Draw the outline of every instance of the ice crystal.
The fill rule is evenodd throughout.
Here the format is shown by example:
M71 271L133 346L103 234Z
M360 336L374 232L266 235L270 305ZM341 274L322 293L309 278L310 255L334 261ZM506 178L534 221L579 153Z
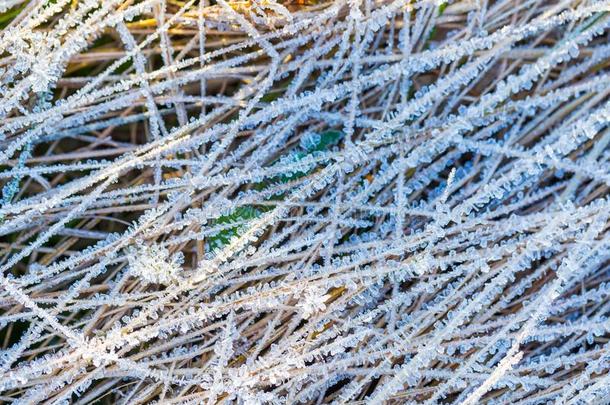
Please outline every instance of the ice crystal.
M141 278L145 282L151 283L168 284L175 281L180 271L180 266L182 263L182 254L181 252L170 257L168 250L157 245L149 246L141 245L136 248L132 248L127 255L129 266L134 275Z

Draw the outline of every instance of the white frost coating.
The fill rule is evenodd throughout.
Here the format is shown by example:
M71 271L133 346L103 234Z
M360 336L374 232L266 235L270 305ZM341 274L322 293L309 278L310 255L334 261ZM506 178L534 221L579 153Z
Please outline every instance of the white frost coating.
M166 248L161 247L157 245L147 246L146 245L131 249L127 257L130 268L134 275L149 283L157 283L166 285L176 280L181 269L181 265L183 261L183 254L179 253L171 256Z
M130 403L347 404L358 403L487 404L606 403L610 385L610 1L456 0L201 0L0 0L0 401L18 403Z

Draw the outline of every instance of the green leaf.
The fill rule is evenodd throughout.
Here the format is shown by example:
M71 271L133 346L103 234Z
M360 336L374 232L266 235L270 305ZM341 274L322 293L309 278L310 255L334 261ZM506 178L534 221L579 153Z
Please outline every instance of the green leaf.
M323 151L336 144L343 138L344 134L338 130L329 130L322 133L317 137L308 145L278 159L273 164L282 161L291 160L295 162L315 152ZM230 214L222 216L215 220L212 224L213 226L243 222L256 219L263 213L273 208L271 207L264 207L242 206L237 208ZM210 236L207 241L209 249L213 251L219 249L223 246L229 244L232 238L237 237L245 230L245 224L240 224L220 231ZM258 183L254 186L256 190L262 191L271 183L286 183L292 180L306 176L310 172L297 172L293 173L280 175L266 182ZM269 198L269 200L281 200L283 196Z
M311 153L317 151L323 151L336 144L342 139L344 135L341 131L337 130L329 130L320 134L320 140L315 144L306 148L307 153Z
M9 25L12 20L24 9L27 4L27 3L24 4L18 7L8 11L0 14L0 29L2 29Z
M256 219L265 211L251 206L239 206L231 214L225 215L218 218L213 222L213 226L225 224L229 224ZM222 230L208 238L208 245L211 250L216 250L225 245L229 244L232 238L237 237L243 232L245 226L244 224L240 224L233 227Z

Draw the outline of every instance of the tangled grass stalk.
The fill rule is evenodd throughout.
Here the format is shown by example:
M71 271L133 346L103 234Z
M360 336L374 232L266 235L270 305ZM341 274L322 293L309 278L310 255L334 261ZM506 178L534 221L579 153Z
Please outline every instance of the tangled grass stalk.
M475 404L607 403L610 392L610 235L608 231L610 212L610 0L247 0L0 0L0 402L9 404L214 404L370 403Z

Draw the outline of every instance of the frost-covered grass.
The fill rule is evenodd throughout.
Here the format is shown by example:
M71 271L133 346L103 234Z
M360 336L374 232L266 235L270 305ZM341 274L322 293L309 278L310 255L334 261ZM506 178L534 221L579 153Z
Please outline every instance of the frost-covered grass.
M588 404L607 403L610 393L610 199L610 1L572 0L425 1L411 0L204 0L0 0L0 402L29 404L256 403Z

